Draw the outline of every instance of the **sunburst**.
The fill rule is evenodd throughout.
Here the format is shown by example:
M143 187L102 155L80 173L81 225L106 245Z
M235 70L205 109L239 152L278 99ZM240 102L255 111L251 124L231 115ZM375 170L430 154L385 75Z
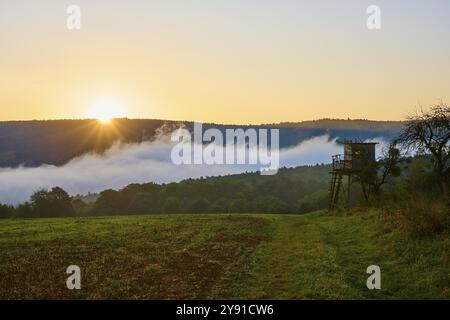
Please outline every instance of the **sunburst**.
M87 117L90 118L97 119L102 124L109 124L113 118L117 118L124 117L124 107L117 100L111 99L99 99L92 103L89 107Z

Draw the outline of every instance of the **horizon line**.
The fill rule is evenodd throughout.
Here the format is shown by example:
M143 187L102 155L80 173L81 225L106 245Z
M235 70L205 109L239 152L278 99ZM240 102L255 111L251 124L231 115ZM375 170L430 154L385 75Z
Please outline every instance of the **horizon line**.
M121 117L111 118L112 121L117 120L124 120L137 121L141 120L154 121L179 122L195 123L196 122L205 124L228 125L258 126L277 125L281 125L298 124L314 122L323 121L356 121L379 122L388 122L392 123L399 122L404 122L408 120L378 120L359 118L346 118L348 119L340 118L321 118L305 120L293 121L286 121L266 123L223 123L210 121L188 120L165 119L157 118L137 118ZM52 119L22 119L0 120L0 123L23 122L34 122L67 121L100 121L96 118L54 118Z

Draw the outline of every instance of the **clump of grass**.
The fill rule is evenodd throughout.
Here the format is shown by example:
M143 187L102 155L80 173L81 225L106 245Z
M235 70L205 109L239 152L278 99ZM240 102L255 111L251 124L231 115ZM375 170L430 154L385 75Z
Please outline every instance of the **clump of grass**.
M432 197L421 194L417 194L409 200L396 206L384 209L389 211L390 214L394 213L395 218L397 218L399 226L411 237L424 237L439 234L446 230L450 230L450 206L448 201L443 198Z

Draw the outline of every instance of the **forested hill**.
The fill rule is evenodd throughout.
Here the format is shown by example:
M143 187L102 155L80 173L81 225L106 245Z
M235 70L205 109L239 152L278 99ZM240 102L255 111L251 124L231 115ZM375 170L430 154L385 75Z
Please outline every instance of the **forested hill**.
M30 166L37 166L44 164L63 165L75 157L90 152L101 152L108 148L116 141L122 141L126 143L135 143L153 139L161 133L166 133L180 126L192 129L192 122L184 122L144 119L115 119L111 125L102 125L96 120L59 120L37 121L18 121L0 122L0 167L13 167L21 165ZM357 138L362 140L381 137L385 139L390 139L396 135L401 128L402 122L385 122L362 120L341 120L326 119L322 120L293 123L270 124L257 126L251 126L257 128L280 128L280 147L286 147L293 146L306 139L327 134L332 138L351 139ZM228 128L244 128L248 126L204 124L204 130L213 126L223 131Z

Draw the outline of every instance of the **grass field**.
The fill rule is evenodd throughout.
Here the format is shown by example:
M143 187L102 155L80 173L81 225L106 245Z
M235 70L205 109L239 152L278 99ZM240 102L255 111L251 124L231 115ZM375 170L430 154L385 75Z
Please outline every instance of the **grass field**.
M376 299L427 298L450 298L450 240L448 234L416 240L409 239L392 227L377 218L375 213L360 212L348 215L318 212L300 216L274 215L173 215L15 220L0 220L0 299L28 298L85 299L211 299L215 298L228 299L343 299L366 298ZM66 267L73 264L80 266L82 271L82 290L71 290L66 289ZM382 290L368 290L366 268L373 264L381 266Z

